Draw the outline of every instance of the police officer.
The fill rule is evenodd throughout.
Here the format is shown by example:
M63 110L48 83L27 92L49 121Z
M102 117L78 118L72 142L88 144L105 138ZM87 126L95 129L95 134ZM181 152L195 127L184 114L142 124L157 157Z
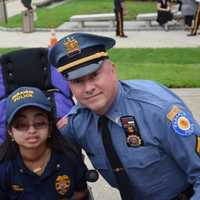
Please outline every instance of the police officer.
M22 3L24 7L28 9L28 10L32 10L32 8L31 4L32 0L21 0Z
M116 36L123 37L127 37L124 33L124 25L123 16L124 12L123 12L124 10L123 6L124 4L124 0L114 0L114 9L116 21Z
M186 36L196 36L197 34L198 29L200 24L200 0L196 0L196 1L198 4L197 9L195 15L194 22L193 26L191 30L191 33Z
M184 199L200 200L200 127L193 117L190 111L181 99L164 86L148 80L139 80L119 81L117 78L116 67L108 57L107 49L113 48L115 41L111 38L83 33L73 33L60 40L52 50L50 56L50 60L65 77L69 82L72 91L78 102L72 109L66 120L66 125L61 128L65 136L70 137L84 148L94 166L108 182L112 186L118 188L123 199L146 200L161 200ZM126 191L130 191L130 195L125 196ZM123 187L128 181L127 188Z
M87 170L80 157L72 145L70 141L64 139L57 129L53 119L50 104L43 92L36 88L30 87L21 87L10 94L7 100L7 111L6 116L8 132L5 142L0 147L0 155L1 159L0 166L0 196L2 200L12 200L16 199L27 200L43 199L47 200L56 200L60 199L65 200L72 197L77 200L84 200L88 199L88 192L85 177Z

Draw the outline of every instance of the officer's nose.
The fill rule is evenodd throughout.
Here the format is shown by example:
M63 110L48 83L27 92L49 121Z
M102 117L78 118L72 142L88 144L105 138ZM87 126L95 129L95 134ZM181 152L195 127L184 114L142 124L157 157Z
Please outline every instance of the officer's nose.
M88 95L92 95L95 90L95 86L94 85L91 81L87 81L85 84L85 93Z

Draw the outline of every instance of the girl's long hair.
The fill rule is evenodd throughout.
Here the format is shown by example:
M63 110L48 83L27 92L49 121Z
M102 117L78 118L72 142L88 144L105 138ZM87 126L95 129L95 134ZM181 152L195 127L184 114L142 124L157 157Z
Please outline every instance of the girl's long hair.
M50 136L47 140L49 147L54 151L64 154L73 162L78 157L80 160L81 158L81 150L78 144L73 143L70 139L65 138L59 131L56 125L56 121L54 117L49 113L47 113L49 117L49 121L50 123L49 127L50 131ZM14 160L19 150L18 144L14 141L12 139L10 135L6 130L6 138L4 142L0 145L0 161L5 160Z

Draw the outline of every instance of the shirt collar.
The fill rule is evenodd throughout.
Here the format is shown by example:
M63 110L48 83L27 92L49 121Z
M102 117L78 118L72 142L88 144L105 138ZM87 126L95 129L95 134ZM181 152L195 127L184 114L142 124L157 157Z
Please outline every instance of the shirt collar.
M123 109L124 105L121 104L124 104L124 100L123 102L120 100L126 98L126 92L124 90L120 81L118 81L118 86L117 95L111 107L107 113L106 114L106 115L108 118L116 123L119 123L120 116L123 114Z

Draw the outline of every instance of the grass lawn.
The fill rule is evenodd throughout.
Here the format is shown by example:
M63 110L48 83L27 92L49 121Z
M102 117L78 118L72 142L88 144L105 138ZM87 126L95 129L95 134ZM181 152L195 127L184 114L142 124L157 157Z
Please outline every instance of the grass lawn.
M108 13L113 12L113 0L100 0L102 1L94 0L65 0L63 4L55 7L51 7L41 8L37 9L37 19L35 22L34 26L40 28L54 28L62 24L67 21L69 21L70 16L80 14L104 13ZM151 1L126 1L127 15L125 16L125 20L134 20L136 16L138 13L155 12L156 8L156 3ZM9 27L21 27L22 25L22 18L21 14L15 16L8 19L8 24L2 23L1 21L0 26Z
M116 64L120 79L145 79L154 80L159 82L171 88L186 87L184 88L200 87L200 64L199 60L200 50L199 48L160 48L156 49L150 48L134 48L120 49L116 48L109 51L110 59ZM4 53L15 49L0 49L0 53Z

